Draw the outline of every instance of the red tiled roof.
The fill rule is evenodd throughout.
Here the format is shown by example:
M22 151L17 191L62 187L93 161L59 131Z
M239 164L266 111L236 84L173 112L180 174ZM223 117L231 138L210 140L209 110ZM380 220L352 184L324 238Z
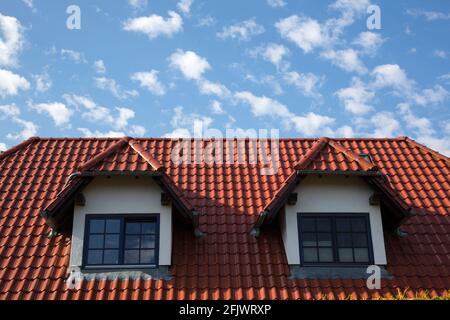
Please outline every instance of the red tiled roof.
M275 225L269 226L257 239L249 234L249 230L289 176L293 174L295 167L317 143L317 139L280 139L280 165L277 175L266 176L260 175L260 164L175 164L170 160L174 142L168 139L136 139L138 150L118 139L32 139L0 155L0 299L304 299L319 298L322 294L330 298L354 298L389 297L395 295L399 289L410 295L427 290L432 295L443 295L450 289L450 164L449 159L407 138L393 139L330 139L327 147L319 151L318 156L322 161L307 163L314 168L338 169L371 170L366 162L360 161L355 155L368 154L379 171L387 177L389 185L408 206L420 209L417 215L409 219L402 227L409 235L403 239L386 232L385 240L388 263L387 269L394 277L390 280L382 280L382 290L367 290L365 280L333 279L290 279L280 232ZM70 251L70 240L61 235L48 239L49 228L40 214L61 192L69 176L89 161L110 148L115 149L91 168L102 170L120 169L145 170L159 168L179 191L179 196L200 213L199 227L208 234L203 238L195 238L191 229L181 224L174 223L172 280L147 280L129 279L84 281L80 290L68 290L65 284ZM248 139L244 145L248 154L250 148ZM151 165L145 159L155 159Z

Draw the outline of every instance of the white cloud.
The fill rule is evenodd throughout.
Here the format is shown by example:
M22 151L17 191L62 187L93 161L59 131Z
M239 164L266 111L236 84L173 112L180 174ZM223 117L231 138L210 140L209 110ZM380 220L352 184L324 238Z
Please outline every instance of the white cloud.
M9 139L18 140L25 140L37 134L38 126L31 121L27 121L19 117L21 113L19 108L14 104L9 105L4 105L0 106L0 120L8 120L22 127L21 131L17 133L9 133L5 136Z
M411 109L410 105L403 103L396 106L407 128L411 129L414 135L420 143L422 143L433 149L438 151L445 155L450 156L450 123L449 121L445 127L444 125L443 136L440 138L436 137L436 131L434 126L430 119L423 117L419 117L414 114Z
M198 83L200 93L206 95L215 95L220 98L225 98L231 95L231 93L229 89L224 85L219 83L212 82L208 80L204 79L199 79L197 85Z
M24 41L23 28L20 22L17 18L9 16L4 15L0 13L0 65L13 67L18 65L18 55L23 47Z
M294 43L306 53L312 52L315 48L328 48L337 42L342 34L345 28L354 23L355 19L363 16L370 3L369 0L337 0L328 7L334 10L339 11L340 15L338 18L332 18L327 20L322 23L312 18L301 15L292 15L277 22L275 26L282 37Z
M226 113L223 109L221 103L219 101L215 100L214 99L211 103L211 110L213 114L221 115Z
M35 83L36 90L41 93L44 92L48 91L51 87L52 85L52 81L50 78L48 73L47 72L43 72L43 73L35 75L33 75L33 79Z
M41 114L43 113L47 114L51 117L55 124L55 125L59 127L64 126L70 123L70 119L73 113L74 112L65 105L66 104L55 102L51 102L49 103L44 103L34 104L30 103L30 108L36 111Z
M76 108L80 111L83 118L91 122L98 124L104 124L112 127L114 131L123 130L128 126L128 122L135 117L135 112L128 108L114 108L118 115L113 115L112 110L109 108L97 105L94 101L89 98L82 96L71 94L66 94L63 96L67 103L67 104Z
M312 112L310 112L304 116L296 116L291 119L297 131L307 136L324 135L324 133L330 134L331 130L327 127L334 123L335 119L327 116L323 116Z
M158 80L158 71L154 70L149 71L151 72L138 72L134 73L131 77L132 80L137 81L139 82L141 87L145 88L151 92L156 95L164 95L166 92L164 85Z
M374 128L374 130L371 136L381 138L392 137L396 136L397 131L400 129L400 124L395 118L393 113L389 112L379 112L370 118L370 122Z
M375 55L378 50L385 41L380 34L368 31L364 32L361 32L358 36L358 37L354 39L352 43L360 47L364 53L372 56Z
M443 59L446 59L448 56L447 52L443 50L442 50L437 49L433 51L433 55L436 57Z
M34 6L33 1L34 0L23 0L21 1L31 9L33 9Z
M76 51L68 49L61 49L61 55L63 59L67 59L72 61L76 63L76 64L83 63L87 63L83 53Z
M248 73L245 75L245 79L250 81L256 84L262 85L266 85L269 87L273 94L277 95L281 95L283 93L283 89L280 82L275 76L271 75L256 76L252 74Z
M39 127L35 124L33 122L24 120L20 118L13 118L12 121L22 127L21 131L17 133L11 133L7 134L7 138L9 139L18 140L25 140L29 138L37 135L37 132Z
M106 72L106 68L103 60L99 59L101 60L96 60L94 63L94 69L96 73L103 74Z
M405 103L402 103L397 106L397 108L405 123L408 128L414 130L421 136L429 136L434 135L435 131L431 122L428 118L423 118L425 117L420 118L413 114L409 105Z
M168 12L169 17L165 19L164 17L153 14L153 15L135 18L127 20L123 25L123 29L126 31L137 32L146 34L150 38L148 39L153 39L159 36L165 36L170 37L179 32L183 29L183 22L181 16L177 13L173 11Z
M27 91L30 87L30 83L26 79L21 76L14 73L8 70L0 69L0 97L4 98L7 96L14 96L18 94L20 90Z
M299 73L295 71L290 71L283 74L284 79L288 84L293 85L304 95L308 97L314 97L318 98L321 97L319 90L322 85L325 79L316 75L312 73Z
M200 27L208 27L214 25L216 23L216 19L213 17L209 15L199 18L198 24L196 24Z
M7 147L5 143L0 143L0 152L3 152L7 150Z
M432 149L436 150L450 158L450 134L449 136L448 134L441 138L439 138L432 136L418 136L417 139L420 143L422 143Z
M207 130L213 122L212 118L195 113L185 113L182 106L178 106L173 109L174 114L171 118L170 123L174 130L171 132L165 134L164 137L173 138L183 138L192 137L191 133L195 126L197 129L200 125L203 131Z
M251 111L256 117L267 116L284 118L290 115L290 113L287 107L279 102L265 96L259 97L255 95L248 91L244 91L235 93L235 98L246 103L250 106Z
M413 82L408 78L405 71L401 69L399 65L395 64L386 64L378 66L373 70L372 74L375 78L374 86L378 88L387 87L392 87L400 91L411 91L413 86Z
M432 105L436 105L444 102L449 97L449 93L446 89L439 85L437 85L432 88L425 89L418 93L416 92L411 94L412 98L413 101L417 104L423 106Z
M247 91L235 93L235 98L239 101L244 102L249 105L252 113L257 117L268 116L272 118L280 119L287 128L294 126L295 130L306 136L322 135L333 135L334 131L329 126L335 122L335 119L327 116L317 114L313 112L310 112L303 116L296 115L288 110L286 106L275 100L264 96L259 97Z
M367 9L370 4L370 0L336 0L335 2L330 5L330 8L340 11L343 15L356 16L365 14L365 13Z
M346 110L354 114L358 115L362 115L367 113L373 110L373 108L370 104L371 100L375 97L375 93L371 90L358 78L354 78L350 87L344 88L339 90L335 93L344 105Z
M393 88L395 94L408 100L422 106L431 105L435 105L444 102L449 97L449 93L446 89L439 85L437 85L432 88L421 90L417 88L417 84L407 76L406 72L397 65L387 64L389 65L383 65L376 67L372 73L375 79L373 84L375 88L380 88L389 87Z
M138 125L132 125L129 130L129 133L133 136L143 137L146 133L146 131L147 131L145 127Z
M447 83L450 83L450 73L446 73L448 74L445 74L439 77L440 80L442 80Z
M3 120L11 118L18 117L20 114L20 110L15 104L11 104L9 105L0 105L0 120Z
M287 3L283 0L266 0L267 4L272 7L276 8L277 7L284 7L286 4Z
M437 11L430 11L415 9L410 9L406 12L410 15L416 17L424 17L427 21L446 20L450 20L450 13L445 13Z
M348 72L355 72L361 74L367 73L367 69L364 64L361 60L357 51L352 49L346 49L344 50L337 50L339 51L332 50L328 50L321 53L321 57L331 61L335 65L340 68Z
M138 92L135 90L122 90L122 89L118 83L113 79L108 78L104 77L96 77L95 79L94 77L95 84L97 88L111 92L115 97L122 100L130 97L134 97L138 96Z
M306 53L311 52L314 48L324 46L328 42L328 38L326 32L318 21L315 20L308 17L293 15L289 17L281 20L275 24L275 26L282 37L294 43Z
M135 116L135 112L132 110L128 108L116 108L119 114L115 121L116 127L119 129L124 129L127 127L128 123L129 120L134 118Z
M179 70L180 70L187 79L198 80L202 78L203 73L207 70L211 68L207 60L199 55L192 51L183 51L179 49L169 57L170 66Z
M251 18L251 19L240 22L223 28L221 32L217 33L217 37L224 39L236 39L242 41L248 41L252 36L256 36L261 34L265 32L265 30L263 26L256 23L255 18Z
M135 9L140 9L145 7L146 6L147 6L148 1L146 0L128 0L129 5L131 6Z
M351 138L355 136L355 132L354 132L353 128L347 125L343 125L345 126L340 127L335 131L334 135L335 137L346 138Z
M113 131L101 132L97 130L93 131L87 128L78 128L77 130L81 132L84 136L85 137L107 138L118 138L126 136L127 135L123 132L119 131Z
M250 51L250 56L254 57L261 56L265 60L270 62L276 66L276 67L280 67L283 61L284 57L288 55L290 52L288 48L282 45L274 43L270 43L266 45L258 47Z
M187 15L190 13L192 2L193 4L193 0L179 0L179 2L177 4L177 8L183 13Z

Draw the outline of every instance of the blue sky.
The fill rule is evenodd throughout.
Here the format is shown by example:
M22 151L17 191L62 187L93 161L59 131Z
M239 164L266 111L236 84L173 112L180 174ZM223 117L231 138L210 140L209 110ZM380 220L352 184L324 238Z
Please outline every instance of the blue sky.
M450 155L450 1L400 1L338 0L332 1L282 0L216 1L194 0L131 0L103 1L0 0L0 149L8 148L31 136L61 137L76 136L185 136L192 132L194 123L201 123L204 129L234 129L242 135L246 129L279 129L282 137L393 137L407 135L445 154ZM80 29L68 29L66 23L70 15L66 11L71 4L79 7L81 15ZM369 29L367 7L377 5L381 14L381 28Z

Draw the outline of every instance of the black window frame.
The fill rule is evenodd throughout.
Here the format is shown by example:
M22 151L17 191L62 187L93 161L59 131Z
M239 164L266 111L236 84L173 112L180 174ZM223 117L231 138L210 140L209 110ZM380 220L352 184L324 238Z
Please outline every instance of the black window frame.
M82 268L85 269L131 269L154 268L159 268L159 256L160 234L160 214L155 213L149 214L112 214L106 213L104 214L85 214L85 223L83 239ZM90 229L90 221L96 219L115 219L120 220L119 247L119 264L87 264L89 245L88 239L90 234L89 227ZM126 228L126 222L131 221L142 222L148 220L154 220L156 230L155 231L155 264L125 264L124 261Z
M374 257L373 246L369 213L309 213L297 212L297 224L300 259L300 265L307 267L366 267L374 264ZM364 218L367 232L369 262L338 262L338 248L337 239L336 218L354 218L357 217ZM333 262L305 262L304 260L302 227L301 222L301 218L331 218L332 222L331 228L332 240ZM353 246L352 245L351 249L358 248Z

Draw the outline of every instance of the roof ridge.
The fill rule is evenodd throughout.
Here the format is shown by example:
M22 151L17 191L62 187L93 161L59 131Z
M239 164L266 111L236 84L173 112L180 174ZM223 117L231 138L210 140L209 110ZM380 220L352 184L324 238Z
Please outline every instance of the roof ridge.
M450 158L418 142L406 136L401 140L407 141L406 142L415 146L421 150L425 152L430 153L431 155L447 162L450 162Z
M41 140L40 138L35 136L36 137L31 137L24 141L1 153L0 154L0 159L2 159L11 154L19 150L24 148L33 142Z
M351 160L358 162L365 171L375 171L378 169L377 166L362 158L358 155L349 149L346 148L342 145L336 141L330 140L328 144L337 150L342 153L348 158Z
M307 167L311 162L324 147L328 144L330 139L326 137L322 137L317 140L316 141L310 149L304 154L302 158L294 167L295 170L301 170Z
M131 138L129 137L124 137L119 140L119 141L98 154L80 166L78 167L78 171L84 171L88 170L94 166L120 148L127 144Z
M142 147L139 143L137 143L135 139L132 139L128 141L128 143L132 149L142 157L154 170L155 171L159 171L163 170L163 167L161 163L155 159L145 150Z

